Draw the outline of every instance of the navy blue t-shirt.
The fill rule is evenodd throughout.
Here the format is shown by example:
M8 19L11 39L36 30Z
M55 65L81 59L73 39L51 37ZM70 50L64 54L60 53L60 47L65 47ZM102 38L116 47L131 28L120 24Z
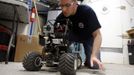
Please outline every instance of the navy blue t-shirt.
M84 5L78 5L77 11L76 14L71 16L67 17L64 16L62 12L56 19L56 23L59 22L62 24L66 23L64 19L69 19L71 22L73 24L68 26L70 30L69 36L69 40L74 41L84 41L90 39L92 39L93 36L92 35L93 32L99 28L101 28L101 26L99 22L95 13L91 7ZM61 21L62 20L64 21Z

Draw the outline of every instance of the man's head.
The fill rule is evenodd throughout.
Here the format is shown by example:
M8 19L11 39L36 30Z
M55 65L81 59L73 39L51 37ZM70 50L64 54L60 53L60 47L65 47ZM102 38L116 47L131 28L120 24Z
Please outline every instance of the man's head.
M77 7L77 0L60 0L59 5L61 8L64 15L64 16L69 17L67 16L74 15L76 13Z

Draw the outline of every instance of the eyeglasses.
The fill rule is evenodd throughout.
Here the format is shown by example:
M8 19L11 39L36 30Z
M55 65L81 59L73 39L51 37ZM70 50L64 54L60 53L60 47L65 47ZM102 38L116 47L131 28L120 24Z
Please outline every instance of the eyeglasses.
M72 3L68 3L64 4L65 5L60 4L58 5L62 8L67 7L67 8L74 4L73 1Z

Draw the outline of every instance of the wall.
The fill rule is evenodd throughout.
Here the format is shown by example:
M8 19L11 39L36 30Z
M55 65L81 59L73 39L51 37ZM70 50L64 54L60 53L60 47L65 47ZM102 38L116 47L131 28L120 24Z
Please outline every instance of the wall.
M103 39L101 47L102 47L101 57L103 62L108 63L113 63L124 64L128 64L128 60L127 43L127 39L123 39L124 35L126 36L126 30L130 29L131 25L132 27L134 14L131 13L134 13L134 8L131 7L129 3L125 0L111 0L113 1L109 0L84 0L83 4L86 4L92 7L96 13L99 20L102 26L101 30Z
M121 17L120 12L121 10L117 8L120 6L120 1L118 0L114 0L110 1L106 0L98 0L89 4L88 5L92 7L96 13L101 25L102 25L101 32L103 33L102 36L103 36L102 47L110 47L121 48L122 46L122 39L119 37L121 34L122 29L121 26L122 28L121 24L121 20L120 15Z

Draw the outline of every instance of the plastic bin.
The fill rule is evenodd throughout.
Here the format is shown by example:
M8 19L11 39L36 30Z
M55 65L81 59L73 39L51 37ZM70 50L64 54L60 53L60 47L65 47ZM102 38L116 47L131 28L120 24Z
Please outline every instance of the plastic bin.
M134 65L134 39L132 39L128 41L128 47L129 59L129 63L130 65Z

